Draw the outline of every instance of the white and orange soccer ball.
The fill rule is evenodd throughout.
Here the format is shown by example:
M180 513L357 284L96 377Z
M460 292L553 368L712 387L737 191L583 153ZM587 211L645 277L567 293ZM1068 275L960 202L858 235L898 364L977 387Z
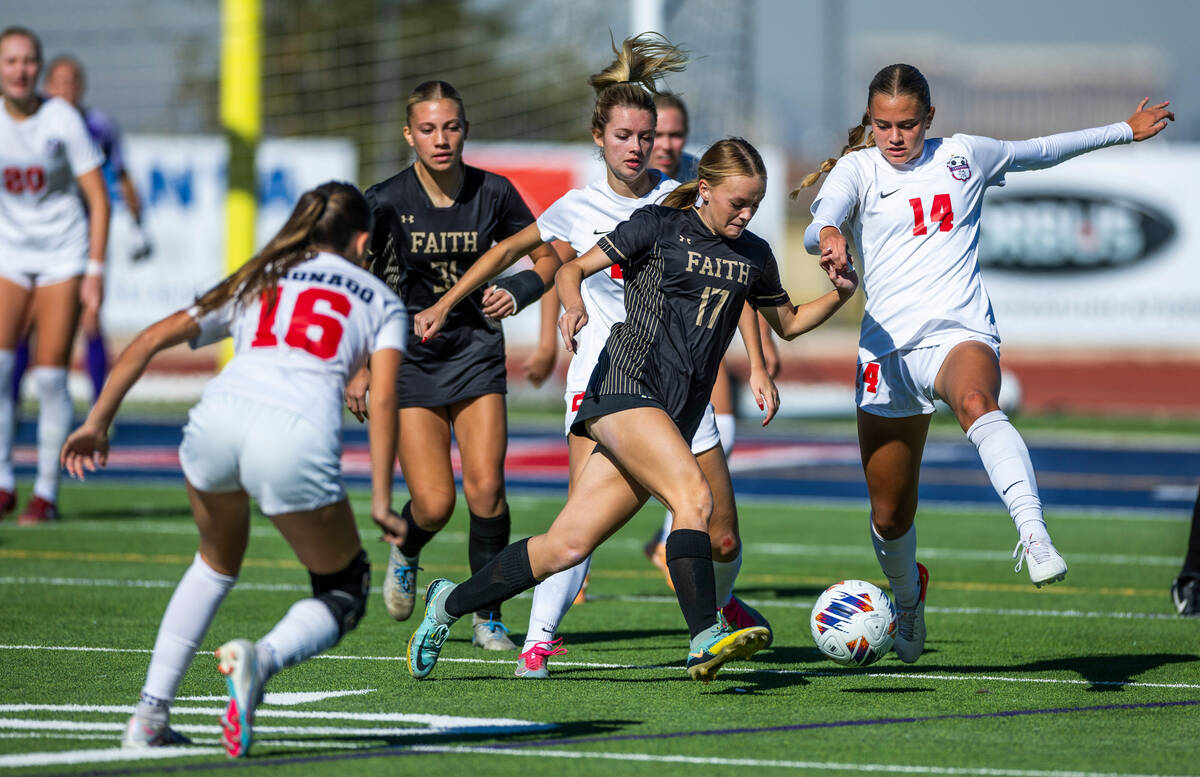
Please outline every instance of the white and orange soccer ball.
M880 588L863 580L847 580L832 585L819 596L812 610L810 621L812 636L819 650L827 657L839 664L851 666L865 666L874 662L891 650L896 632L897 615L891 600Z

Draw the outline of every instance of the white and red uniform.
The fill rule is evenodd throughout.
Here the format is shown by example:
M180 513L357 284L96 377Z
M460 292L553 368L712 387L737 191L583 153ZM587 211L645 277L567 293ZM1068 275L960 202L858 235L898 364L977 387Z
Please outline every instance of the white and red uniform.
M68 103L58 98L48 98L32 116L19 121L0 109L0 274L24 287L54 283L83 274L88 256L89 242L88 220L75 182L78 177L100 167L104 157L90 136L78 111Z
M603 178L582 188L569 191L550 206L536 221L542 241L560 240L569 243L578 256L595 246L598 240L644 205L660 203L669 193L679 186L679 182L655 171L650 173L659 177L654 187L639 199L618 195ZM568 434L589 381L613 325L624 321L626 316L623 281L620 268L615 264L606 270L583 279L581 293L589 321L576 336L577 350L568 368L565 397L566 407L565 429ZM693 453L701 453L719 444L719 436L710 404L692 442Z
M873 414L896 416L933 412L933 380L950 346L974 338L998 348L999 336L990 300L983 285L977 254L984 189L1004 185L1005 173L1046 168L1091 150L1132 141L1132 130L1126 122L1024 141L1006 141L967 135L926 139L921 155L907 164L894 166L877 147L866 148L841 157L825 181L812 207L813 219L805 234L805 246L810 253L819 253L820 229L847 223L858 248L866 303L859 340L859 405ZM930 352L911 354L925 348L938 348L941 354L929 359Z
M252 494L266 515L314 509L339 500L345 496L340 473L342 407L345 384L372 353L388 348L403 352L407 339L407 314L399 297L374 275L339 256L323 253L292 268L280 282L275 305L264 308L264 297L243 306L236 299L206 314L191 310L202 332L190 345L199 347L233 336L235 357L204 389L200 403L190 412L179 457L186 477L199 490L220 493L243 489Z

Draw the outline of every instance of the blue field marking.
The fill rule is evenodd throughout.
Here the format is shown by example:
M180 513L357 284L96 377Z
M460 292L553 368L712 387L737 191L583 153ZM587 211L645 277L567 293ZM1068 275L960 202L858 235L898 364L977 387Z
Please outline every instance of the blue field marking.
M1085 445L1035 441L1029 445L1045 510L1112 510L1189 513L1200 477L1200 449L1099 441ZM735 491L740 498L837 502L865 504L868 496L853 437L759 436L749 433L742 435L731 464ZM973 446L964 439L931 439L925 448L919 498L926 505L975 505L1005 509L987 478ZM112 446L162 447L164 451L176 448L183 437L179 422L128 422L116 424ZM565 496L566 474L548 476L544 471L526 472L511 466L505 476L510 492ZM176 467L113 468L96 475L97 480L111 479L179 482L182 476ZM527 428L509 431L514 443L565 447L561 433ZM342 433L347 446L366 445L366 427L350 424ZM17 445L36 445L34 425L27 421L19 425ZM347 485L362 486L370 482L365 475L346 474ZM31 462L17 465L18 478L27 479L35 472ZM761 461L764 450L770 455L768 461ZM792 455L808 450L810 455Z

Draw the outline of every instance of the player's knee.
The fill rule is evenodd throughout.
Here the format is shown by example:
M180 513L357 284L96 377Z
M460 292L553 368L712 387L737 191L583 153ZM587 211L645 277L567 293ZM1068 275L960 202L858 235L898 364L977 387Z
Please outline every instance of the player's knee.
M715 561L725 562L733 560L741 549L740 540L736 535L730 532L712 532L710 529L710 537L712 545L713 557Z
M503 509L504 503L504 479L497 474L490 474L483 477L472 477L469 483L464 479L463 489L464 495L472 512L478 515L495 515Z
M338 624L340 638L355 628L366 611L370 582L370 567L366 551L361 549L357 556L341 571L326 575L321 575L309 572L314 598L319 600L328 607Z
M552 575L573 567L584 561L593 549L585 544L572 537L561 541L550 540L544 548L546 555L546 561Z
M711 490L703 477L698 477L683 485L671 501L671 506L676 518L677 526L682 518L686 528L697 528L707 531L713 512L713 502Z
M886 540L896 539L904 535L912 527L913 515L911 511L896 509L883 509L873 506L872 511L872 522L877 535Z
M964 430L968 429L979 417L998 408L995 398L985 391L972 390L965 393L960 399L955 410L957 419Z
M436 532L443 528L449 520L455 507L456 497L453 491L447 492L426 491L419 493L415 489L411 494L411 508L414 519L421 528Z

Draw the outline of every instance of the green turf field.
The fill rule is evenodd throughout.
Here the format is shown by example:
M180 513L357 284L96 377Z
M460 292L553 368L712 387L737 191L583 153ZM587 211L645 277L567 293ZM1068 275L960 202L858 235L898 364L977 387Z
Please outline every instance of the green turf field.
M246 565L179 693L172 720L205 750L181 756L155 750L155 760L119 760L118 737L140 688L162 610L195 549L195 534L179 486L68 485L61 502L69 521L35 529L0 523L0 774L147 774L235 767L255 774L352 775L600 775L727 774L735 766L756 774L1169 775L1200 774L1200 621L1173 617L1167 590L1181 559L1187 528L1181 517L1061 515L1054 526L1056 542L1072 566L1066 582L1038 591L1012 569L1013 530L1002 509L974 512L925 509L919 519L920 557L931 571L926 654L912 666L890 657L867 669L849 671L819 657L809 637L808 612L818 592L834 581L855 576L883 584L867 539L864 513L840 507L751 504L741 506L746 555L738 593L773 620L776 644L747 663L732 664L709 686L688 680L682 668L688 642L675 600L639 549L662 514L648 508L597 553L587 602L569 613L562 631L569 654L552 659L549 681L513 679L515 656L472 649L468 624L457 625L432 676L423 682L410 679L401 656L414 624L391 622L378 595L386 551L363 526L377 574L368 616L330 655L280 673L268 692L339 694L311 699L283 696L260 708L254 757L234 766L218 751L216 717L224 686L210 651L230 637L260 637L306 589L307 577L265 518L257 518ZM422 580L466 575L465 511L424 553ZM545 527L559 505L555 499L513 498L514 537ZM507 605L504 617L519 641L530 605L527 595Z

